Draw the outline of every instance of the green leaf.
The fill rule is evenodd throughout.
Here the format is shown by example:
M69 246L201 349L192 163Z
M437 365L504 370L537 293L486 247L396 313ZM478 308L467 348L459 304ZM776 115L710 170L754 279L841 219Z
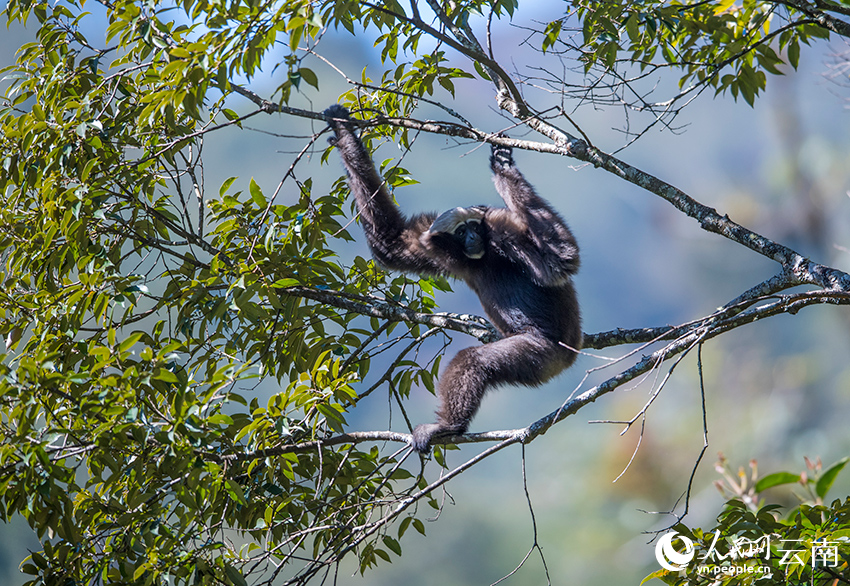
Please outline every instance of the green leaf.
M135 332L126 338L119 344L118 348L119 354L127 351L141 339L141 337L145 335L144 332Z
M800 475L787 472L777 472L759 479L754 488L757 493L773 487L785 484L791 484L798 483L801 479Z
M542 51L545 54L547 50L553 46L558 39L560 35L562 27L562 20L557 20L548 23L543 33Z
M248 504L243 490L241 486L235 481L231 479L226 479L225 481L227 489L231 496L241 504L244 505Z
M208 418L208 422L213 424L232 425L234 422L233 418L228 415L219 413L212 416Z
M163 381L167 383L174 384L178 383L179 380L174 373L167 369L163 368L158 368L154 370L153 377L154 379Z
M640 586L642 586L651 580L656 579L662 579L666 577L672 573L668 570L664 569L660 569L648 575L640 582Z
M225 572L228 580L235 586L248 586L248 584L242 573L236 568L229 564L225 565Z
M302 79L310 85L319 90L319 83L318 78L314 72L310 69L303 67L299 69Z
M385 546L398 556L402 556L402 550L399 542L395 539L385 534L382 539Z
M301 283L297 279L291 278L283 278L285 279L280 279L274 282L272 286L276 288L285 288L299 285Z
M820 478L817 480L815 488L816 494L822 499L825 497L838 475L850 461L850 457L845 457L834 464L824 471Z
M259 208L264 208L269 204L264 196L260 187L252 177L250 182L249 189L252 199L256 203Z
M291 72L288 77L288 81L292 84L291 85L297 89L299 87L301 79L302 79L302 75L300 70L295 70Z
M795 37L788 46L787 53L789 63L790 63L795 70L798 68L800 55L800 48L798 40Z
M235 176L227 179L223 182L221 187L219 191L220 196L223 197L237 178Z
M473 65L476 71L484 80L488 81L492 81L489 75L486 71L484 67L478 61L474 61Z

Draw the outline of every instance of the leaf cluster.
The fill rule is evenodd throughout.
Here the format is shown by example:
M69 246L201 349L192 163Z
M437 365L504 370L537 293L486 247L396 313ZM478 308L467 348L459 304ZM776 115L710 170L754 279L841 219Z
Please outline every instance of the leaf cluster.
M677 70L679 90L685 93L706 87L712 87L716 95L729 91L736 100L740 95L750 106L766 85L766 73L781 75L785 63L796 69L799 63L800 45L809 43L813 39L829 39L830 31L819 24L811 11L803 12L792 3L722 0L707 2L665 2L653 0L642 0L635 2L575 2L566 17L550 22L541 33L541 50L568 53L575 45L572 18L578 18L581 60L586 74L598 68L602 77L618 71L616 76L633 82L646 74L663 69Z
M346 416L359 399L352 385L368 373L373 353L408 344L385 375L400 397L419 381L432 388L439 360L421 365L404 357L423 333L418 325L397 327L345 307L372 294L415 311L432 312L434 290L448 288L444 280L391 279L362 257L344 266L334 249L351 239L344 224L346 188L340 179L329 193L315 195L311 178L299 179L295 164L283 181L294 186L294 201L286 203L253 180L227 179L215 193L204 188L203 147L207 134L244 120L225 103L233 77L254 75L281 38L292 53L282 59L288 71L277 93L283 101L317 78L295 54L302 41L316 36L323 18L311 2L182 2L178 6L118 0L98 9L107 23L107 47L97 48L82 31L89 15L78 2L8 2L5 17L37 24L37 40L22 47L16 63L3 70L7 86L0 110L0 246L1 258L0 332L7 340L0 368L0 483L3 519L23 514L43 544L22 566L34 584L133 583L242 584L274 578L275 570L305 556L316 561L301 572L305 582L347 551L357 551L363 570L402 551L397 540L385 531L367 533L373 516L382 517L403 493L422 488L425 482L400 466L396 455L354 445L267 457L260 455L268 447L320 440L347 429ZM334 306L291 293L295 289L332 292L340 302ZM408 172L390 165L383 172L392 186L411 183ZM260 384L276 386L267 402L254 396ZM425 531L422 522L410 516L398 529ZM343 4L325 3L326 11L345 10Z
M754 488L759 492L781 485L794 485L804 488L809 498L780 517L780 505L734 498L727 501L714 526L710 529L690 528L681 523L673 527L678 533L692 540L695 546L696 556L686 569L676 573L661 569L644 579L658 578L670 585L705 584L781 586L792 583L825 584L845 583L850 575L850 498L825 504L823 499L850 459L844 458L823 470L819 462L809 464L809 473L777 472L756 480ZM753 543L764 549L748 555ZM712 571L701 570L707 563Z

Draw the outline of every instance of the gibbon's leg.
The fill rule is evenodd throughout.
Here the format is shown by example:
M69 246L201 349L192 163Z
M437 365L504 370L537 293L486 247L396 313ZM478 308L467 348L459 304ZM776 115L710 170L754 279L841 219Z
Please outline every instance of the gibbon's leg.
M557 343L536 331L532 330L483 345L461 350L450 363L440 378L438 385L439 406L436 423L418 425L414 430L412 447L425 454L433 437L464 433L478 410L482 399L487 390L501 384L519 384L529 386L537 386L560 372L573 358Z

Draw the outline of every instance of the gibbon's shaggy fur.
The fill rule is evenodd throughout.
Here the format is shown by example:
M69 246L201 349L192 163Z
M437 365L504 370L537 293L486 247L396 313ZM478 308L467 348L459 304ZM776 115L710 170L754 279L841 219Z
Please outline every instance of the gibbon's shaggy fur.
M323 113L336 136L329 141L337 147L347 170L350 190L355 198L368 243L376 261L386 268L410 273L447 275L464 280L477 294L489 319L504 337L498 341L461 350L445 369L438 382L439 406L436 423L420 424L414 429L412 446L419 452L428 452L433 437L465 433L487 390L508 382L537 387L572 364L582 343L579 306L571 278L579 266L579 252L575 238L559 215L538 195L516 167L509 147L493 145L490 163L496 188L507 207L499 208L480 206L452 209L442 214L419 214L406 218L393 202L362 141L355 133L347 109L335 104Z

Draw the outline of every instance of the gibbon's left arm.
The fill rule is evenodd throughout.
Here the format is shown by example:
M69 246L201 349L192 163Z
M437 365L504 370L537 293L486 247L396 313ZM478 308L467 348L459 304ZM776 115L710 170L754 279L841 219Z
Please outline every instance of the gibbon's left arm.
M561 217L539 196L514 164L510 148L493 144L490 163L496 189L508 207L489 209L486 220L490 231L492 244L503 254L524 268L534 283L541 286L561 286L579 269L579 250L575 238Z

